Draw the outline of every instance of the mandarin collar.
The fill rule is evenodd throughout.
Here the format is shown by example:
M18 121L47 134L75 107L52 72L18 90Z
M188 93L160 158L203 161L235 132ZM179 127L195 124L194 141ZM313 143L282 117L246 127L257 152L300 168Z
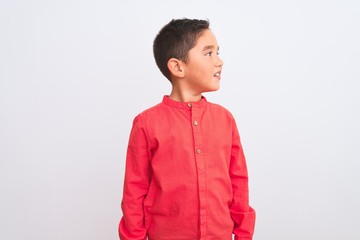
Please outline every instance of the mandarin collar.
M167 95L166 94L163 98L163 103L167 105L172 107L183 108L196 107L201 108L206 106L207 102L206 98L203 95L201 99L201 100L194 102L179 102L172 99Z

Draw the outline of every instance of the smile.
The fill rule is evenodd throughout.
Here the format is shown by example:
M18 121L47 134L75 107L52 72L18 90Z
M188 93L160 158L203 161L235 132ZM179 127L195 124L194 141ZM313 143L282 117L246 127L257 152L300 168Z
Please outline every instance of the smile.
M213 75L216 77L220 77L221 73L221 71L218 72Z

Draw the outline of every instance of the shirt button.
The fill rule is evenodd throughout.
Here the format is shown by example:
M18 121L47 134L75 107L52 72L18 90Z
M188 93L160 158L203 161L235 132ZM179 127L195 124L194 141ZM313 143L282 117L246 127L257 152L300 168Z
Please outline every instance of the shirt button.
M196 127L198 125L198 121L195 120L193 123Z
M201 152L201 149L197 149L196 152L198 154L202 153Z
M192 104L190 102L186 105L190 108L192 107Z

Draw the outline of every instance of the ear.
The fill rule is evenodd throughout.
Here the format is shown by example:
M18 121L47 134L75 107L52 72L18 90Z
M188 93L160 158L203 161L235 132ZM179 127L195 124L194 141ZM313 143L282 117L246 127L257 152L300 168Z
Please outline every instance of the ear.
M175 77L179 78L183 78L185 76L185 72L184 63L182 61L175 58L168 59L167 66L171 74Z

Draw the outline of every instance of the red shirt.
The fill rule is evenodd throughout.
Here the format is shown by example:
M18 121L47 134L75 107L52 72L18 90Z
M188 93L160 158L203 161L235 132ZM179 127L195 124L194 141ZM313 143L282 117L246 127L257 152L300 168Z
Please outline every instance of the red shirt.
M235 121L231 114L221 106L207 102L205 98L197 102L177 102L164 95L163 102L139 114L134 120L130 136L127 153L123 198L122 203L123 216L119 225L119 234L121 240L141 240L147 237L151 240L194 240L198 239L215 240L232 240L232 232L238 240L251 240L253 235L255 220L255 211L249 206L248 195L248 177L245 159Z

